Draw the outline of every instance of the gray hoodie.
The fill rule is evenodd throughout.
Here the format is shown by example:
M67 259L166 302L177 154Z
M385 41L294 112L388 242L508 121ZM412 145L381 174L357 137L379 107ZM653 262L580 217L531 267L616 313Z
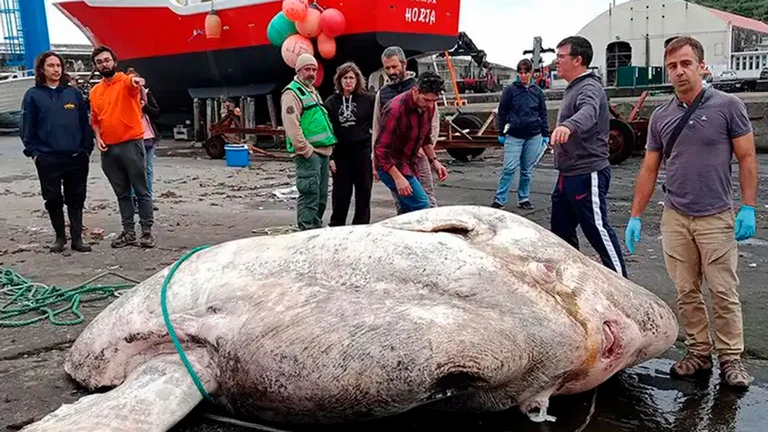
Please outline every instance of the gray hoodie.
M601 78L590 72L577 78L569 84L565 91L558 116L557 126L565 126L572 131L569 140L561 145L554 145L555 166L561 174L568 176L586 174L604 169L610 165L608 141L610 126L610 116L606 94L602 86Z

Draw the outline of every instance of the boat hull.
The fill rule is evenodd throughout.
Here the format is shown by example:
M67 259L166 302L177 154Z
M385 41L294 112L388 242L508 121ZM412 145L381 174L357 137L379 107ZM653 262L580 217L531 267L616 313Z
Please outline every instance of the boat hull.
M56 7L84 31L94 45L108 45L115 51L121 68L133 67L146 79L164 113L192 113L192 97L262 95L277 91L288 83L295 72L282 60L280 48L269 43L266 33L267 24L281 8L281 1L246 0L231 0L217 1L217 11L224 27L221 39L207 39L201 32L208 9L200 9L202 5L170 8L168 0L70 0L56 3ZM408 56L450 50L457 42L460 0L370 0L354 2L339 0L323 0L322 7L337 7L346 15L347 27L344 34L336 39L338 51L332 60L319 59L326 75L320 92L327 95L332 89L331 80L337 66L346 61L353 61L360 66L366 76L381 68L380 56L385 46L400 45Z
M191 96L202 97L257 95L279 92L294 76L294 71L286 67L279 54L270 46L254 46L249 47L198 53L189 53L157 57L120 60L122 68L134 67L147 81L158 102L178 113L192 112ZM386 46L403 44L410 36L397 33L361 34L341 37L337 56L331 61L322 60L325 76L322 94L332 90L332 77L336 67L346 61L355 61L366 76L381 68L380 54ZM428 36L420 35L418 40L422 47L411 45L406 55L417 55L441 47L451 48L455 43L455 38L443 36Z

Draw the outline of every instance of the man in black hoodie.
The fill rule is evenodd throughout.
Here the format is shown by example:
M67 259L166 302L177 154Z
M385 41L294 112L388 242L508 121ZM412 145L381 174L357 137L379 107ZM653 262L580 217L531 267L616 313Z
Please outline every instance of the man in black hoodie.
M88 109L80 91L69 85L70 78L63 70L64 61L60 55L50 51L42 53L35 61L36 85L28 90L23 98L21 120L21 138L24 145L24 155L33 159L38 172L43 199L56 235L55 243L50 247L51 252L63 252L66 243L65 224L63 206L66 202L70 223L71 249L80 252L89 252L92 248L82 242L82 219L89 168L89 156L95 147L88 117Z
M576 36L564 39L557 47L557 64L558 74L569 83L564 94L557 120L557 128L551 133L551 142L554 148L555 166L559 172L558 181L552 196L551 230L578 250L579 244L576 229L579 225L588 241L599 254L604 265L626 277L627 273L619 240L609 223L606 197L610 185L611 175L608 143L610 120L607 98L600 78L588 70L593 57L592 45L585 38Z

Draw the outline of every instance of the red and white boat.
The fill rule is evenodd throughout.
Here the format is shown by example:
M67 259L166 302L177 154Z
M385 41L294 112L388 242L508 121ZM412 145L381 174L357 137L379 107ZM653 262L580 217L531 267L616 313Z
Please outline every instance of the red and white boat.
M270 44L266 34L269 21L281 10L282 1L272 0L217 0L213 2L202 0L58 0L55 6L83 31L93 45L107 45L117 53L119 65L124 69L133 67L146 78L163 111L192 112L191 97L217 97L223 94L236 96L265 94L281 89L295 73L282 60L280 48ZM330 61L319 59L326 70L324 88L331 80L332 73L339 64L350 60L356 62L367 75L381 68L380 56L383 49L391 45L400 45L409 57L452 49L457 42L459 21L460 0L317 0L319 7L339 9L346 17L346 30L337 39L337 55ZM206 16L214 8L219 15L223 29L219 39L208 39L204 32Z

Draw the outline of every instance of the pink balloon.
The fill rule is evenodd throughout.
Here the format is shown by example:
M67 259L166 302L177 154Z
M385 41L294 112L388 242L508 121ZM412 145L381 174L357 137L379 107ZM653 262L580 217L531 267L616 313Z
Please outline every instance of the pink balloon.
M336 53L337 46L334 38L328 37L325 33L321 33L317 39L318 51L321 56L326 59L330 59L334 57Z
M324 10L321 16L320 24L321 32L332 38L335 38L342 34L345 30L346 24L346 20L344 15L339 9L331 8Z
M309 38L317 37L321 32L320 27L321 15L320 11L314 8L309 8L304 19L296 22L296 27L299 33Z
M298 57L305 53L309 53L310 55L314 55L314 49L311 40L301 35L295 34L286 39L283 43L281 49L282 58L291 68L295 67Z
M308 0L283 0L282 6L282 10L287 18L291 21L296 22L302 20L306 17L308 9Z

